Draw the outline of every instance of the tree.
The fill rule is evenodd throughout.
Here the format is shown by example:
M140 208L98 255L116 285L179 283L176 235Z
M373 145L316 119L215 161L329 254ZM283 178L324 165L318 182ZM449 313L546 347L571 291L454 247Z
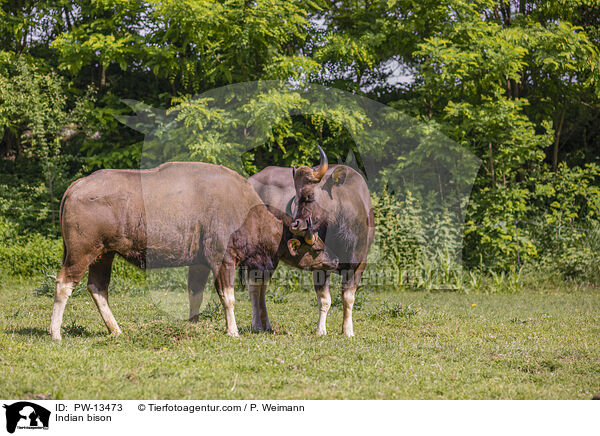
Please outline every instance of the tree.
M14 153L15 158L29 158L39 161L46 183L53 225L57 218L55 212L56 180L62 178L65 165L69 157L63 154L62 145L81 128L86 105L89 101L90 96L77 102L74 107L68 108L64 80L53 71L46 71L24 56L11 56L2 52L3 61L0 65L0 131L4 132L4 138L12 138L16 145L13 150L7 149L6 154ZM10 145L10 141L4 143Z

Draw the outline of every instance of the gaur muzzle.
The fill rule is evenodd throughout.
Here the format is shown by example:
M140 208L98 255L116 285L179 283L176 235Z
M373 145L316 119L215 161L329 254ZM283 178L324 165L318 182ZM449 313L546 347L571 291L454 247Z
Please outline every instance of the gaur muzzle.
M312 246L317 240L319 236L317 230L314 229L312 219L310 216L307 220L301 219L296 219L290 226L290 232L296 236L303 236L306 243Z

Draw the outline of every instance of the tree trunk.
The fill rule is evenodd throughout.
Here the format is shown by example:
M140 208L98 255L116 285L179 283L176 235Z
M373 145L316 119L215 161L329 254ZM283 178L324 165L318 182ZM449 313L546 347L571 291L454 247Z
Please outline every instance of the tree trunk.
M553 165L553 169L556 173L558 165L558 154L560 139L561 134L563 126L565 114L565 110L563 109L560 115L560 119L558 122L558 117L555 118L554 129L555 127L555 138L553 148L553 159L552 161Z
M106 84L106 69L103 63L100 67L101 68L100 87L100 88L104 88Z
M494 165L493 160L493 148L491 143L489 143L489 159L490 171L492 182L492 188L494 188L496 184L495 175Z

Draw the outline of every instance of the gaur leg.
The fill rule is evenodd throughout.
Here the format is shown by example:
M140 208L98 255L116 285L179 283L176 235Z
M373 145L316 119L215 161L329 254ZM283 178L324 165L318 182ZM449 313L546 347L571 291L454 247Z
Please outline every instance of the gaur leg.
M234 289L235 267L231 264L223 263L216 274L215 287L224 309L227 332L228 335L235 337L239 336L234 313L235 298L234 293Z
M207 282L210 271L210 269L204 265L194 265L189 267L188 278L189 311L189 322L198 322L198 317L203 298L203 292Z
M248 290L251 303L252 311L252 330L255 332L263 331L264 330L260 312L260 301L262 286L260 282L248 278L247 281Z
M97 252L83 256L76 261L74 261L73 257L67 253L64 263L57 277L55 294L49 332L52 338L56 340L61 340L61 327L65 308L67 301L76 285L80 281L89 265L101 253Z
M110 281L112 264L114 257L114 253L110 252L103 255L89 267L88 283L87 287L101 315L106 326L111 334L116 336L122 333L110 309L108 301L108 289Z
M260 296L260 317L263 327L265 331L273 331L269 321L265 297L266 299L266 292L268 284L268 281L266 281L261 285Z
M353 305L355 300L355 293L366 265L363 261L354 271L344 271L342 275L342 293L343 309L344 311L343 316L342 333L349 337L353 337L354 335L353 331L352 314Z
M253 276L251 272L244 268L240 269L240 280L241 284L247 286L250 300L251 304L252 314L252 332L258 332L263 330L259 312L260 308L260 284L256 283Z
M252 306L252 327L253 331L271 331L271 327L268 318L268 314L265 301L268 282L270 278L270 273L262 271L248 271L247 278L248 288Z
M328 311L331 305L331 298L329 289L330 281L330 271L313 271L313 282L318 301L319 313L319 317L317 329L317 334L318 336L327 334L326 327L326 322Z

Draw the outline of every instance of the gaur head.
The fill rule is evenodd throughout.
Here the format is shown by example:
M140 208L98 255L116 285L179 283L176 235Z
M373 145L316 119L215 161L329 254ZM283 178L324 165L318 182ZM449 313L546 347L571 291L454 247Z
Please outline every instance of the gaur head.
M325 196L330 197L332 188L343 184L346 178L346 169L338 166L331 174L326 176L329 167L327 156L319 145L320 161L319 166L313 167L303 166L293 170L293 174L297 203L297 208L295 216L289 230L295 235L303 239L309 246L316 242L315 235L319 236L316 230L328 221L328 211L324 207L327 203Z
M289 230L291 226L293 218L277 208L266 205L267 208L278 221L279 225L283 227L283 232L279 244L278 253L281 259L299 268L306 269L332 270L337 269L339 262L337 256L327 249L310 222L310 226L301 237L297 237ZM261 232L255 231L255 233L265 234L264 228ZM263 222L258 225L264 227Z
M316 231L313 227L311 218L309 218L307 228L304 235L300 237L295 237L288 240L287 245L290 254L294 260L294 264L301 268L308 269L313 269L332 270L338 268L338 259L328 250Z

